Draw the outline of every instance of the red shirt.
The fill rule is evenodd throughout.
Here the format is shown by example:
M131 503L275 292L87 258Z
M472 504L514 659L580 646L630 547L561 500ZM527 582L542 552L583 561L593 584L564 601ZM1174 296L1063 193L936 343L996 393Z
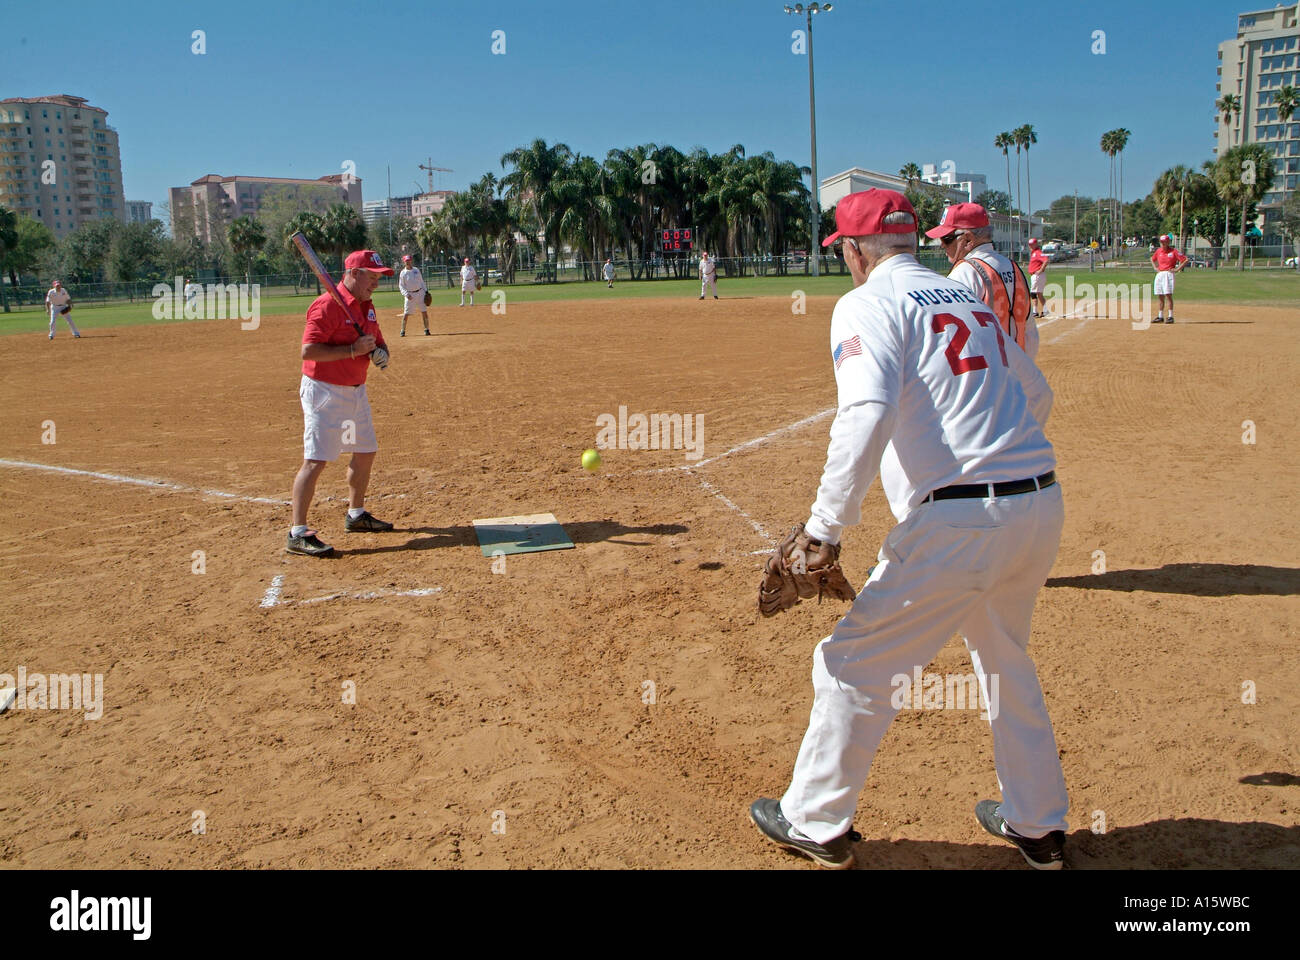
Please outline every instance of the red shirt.
M1048 261L1046 255L1040 250L1036 249L1032 251L1028 266L1029 274L1035 274L1044 269Z
M376 319L372 301L359 302L342 283L336 288L351 312L351 317L326 293L314 300L307 312L302 343L319 343L331 345L349 345L361 336L354 327L352 318L357 318L365 333L375 337L378 344L387 348ZM331 361L302 361L302 373L310 378L331 384L355 386L366 382L371 356L366 354L351 359L347 358Z
M1182 263L1187 261L1187 257L1171 246L1167 251L1158 246L1151 257L1158 271L1167 271Z

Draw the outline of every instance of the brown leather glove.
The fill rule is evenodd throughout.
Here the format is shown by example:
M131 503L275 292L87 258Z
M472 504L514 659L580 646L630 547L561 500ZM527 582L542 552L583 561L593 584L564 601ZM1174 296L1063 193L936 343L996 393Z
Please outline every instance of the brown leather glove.
M759 592L759 609L762 616L769 617L794 606L801 600L817 596L819 603L823 594L839 599L853 601L856 597L856 592L844 575L839 563L840 547L807 537L802 523L797 523L767 560Z
M426 290L423 300L424 304L426 307L430 306L432 302L432 298L431 293Z

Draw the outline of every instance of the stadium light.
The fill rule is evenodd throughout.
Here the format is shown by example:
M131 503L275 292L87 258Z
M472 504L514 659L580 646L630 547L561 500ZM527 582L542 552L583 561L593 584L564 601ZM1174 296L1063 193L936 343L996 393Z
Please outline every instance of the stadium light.
M820 245L820 219L819 186L817 170L817 158L812 20L814 14L831 11L834 6L830 3L813 2L806 7L801 3L797 3L792 7L784 5L784 13L795 15L803 14L806 18L807 51L809 70L811 169L812 188L810 202L810 246L809 255L812 267L811 273L813 277L819 275Z

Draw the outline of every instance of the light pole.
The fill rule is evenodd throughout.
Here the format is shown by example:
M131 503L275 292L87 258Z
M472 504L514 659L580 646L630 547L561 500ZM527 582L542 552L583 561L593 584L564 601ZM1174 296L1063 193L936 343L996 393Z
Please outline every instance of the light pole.
M814 277L819 275L820 212L819 203L819 187L817 169L817 154L812 23L813 15L822 12L831 12L833 4L813 2L806 7L801 3L796 3L793 7L785 4L784 12L795 15L802 14L806 15L807 41L807 51L809 70L810 131L811 151L811 172L812 186L810 206L810 233L811 241L809 255L811 259L811 273Z

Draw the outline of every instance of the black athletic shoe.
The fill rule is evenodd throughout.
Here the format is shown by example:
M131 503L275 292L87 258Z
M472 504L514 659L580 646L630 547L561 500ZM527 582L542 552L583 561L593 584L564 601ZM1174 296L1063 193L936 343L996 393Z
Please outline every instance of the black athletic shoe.
M331 555L334 551L333 547L322 542L318 537L315 531L309 529L300 536L295 537L291 532L287 535L286 552L318 557Z
M405 330L401 330L399 334L400 337L405 337L406 333L405 334Z
M426 336L430 336L431 334L430 330L426 329L424 331L424 335Z
M1172 315L1167 319L1166 323L1171 324L1175 323L1175 319Z
M1031 867L1040 870L1059 870L1063 868L1064 831L1053 831L1041 838L1029 838L1018 835L1008 827L999 812L998 801L984 800L977 804L975 810L977 821L991 834L1006 840L1017 847Z
M1150 322L1154 324L1163 324L1164 322L1162 317L1159 316Z
M393 530L393 524L378 520L368 512L364 512L358 517L354 518L349 514L345 521L345 532L385 532Z
M794 828L782 813L778 799L760 798L751 805L749 813L750 819L764 836L782 846L797 851L825 867L840 870L851 868L854 864L853 843L861 839L861 835L851 829L844 834L824 844L817 843L805 837Z
M720 298L716 295L714 295L713 299L718 299Z

